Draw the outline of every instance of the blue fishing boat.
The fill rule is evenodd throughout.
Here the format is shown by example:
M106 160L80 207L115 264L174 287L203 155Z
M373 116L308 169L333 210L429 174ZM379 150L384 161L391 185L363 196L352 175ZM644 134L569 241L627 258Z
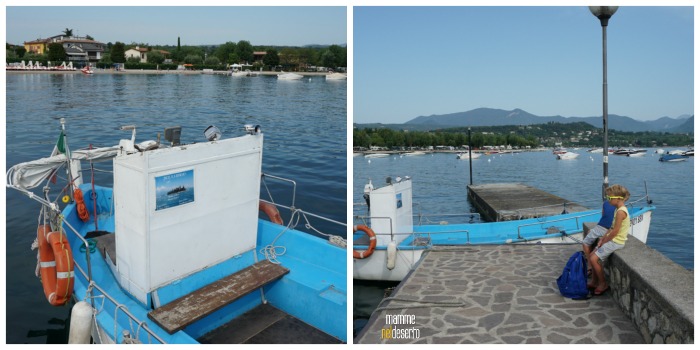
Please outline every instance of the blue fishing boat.
M688 158L688 156L684 154L680 154L670 153L666 152L668 153L662 155L659 159L659 161L664 162L675 162L686 161Z
M340 343L347 342L347 291L345 238L320 232L314 235L294 229L299 222L315 230L311 222L323 220L336 224L342 236L347 225L299 209L298 204L284 205L261 197L261 181L283 181L295 195L297 186L293 181L261 172L263 136L259 126L246 126L243 136L226 139L211 138L207 141L182 145L172 137L180 133L166 130L169 146L154 142L135 143L135 127L124 128L132 131L132 138L119 141L119 146L70 151L65 138L65 123L61 120L62 132L51 157L14 165L7 173L8 187L20 191L41 204L35 245L39 250L38 272L48 301L57 306L75 303L72 310L69 343ZM111 160L113 164L113 183L107 187L84 180L81 174L92 173L92 162ZM52 190L53 179L65 170L68 182ZM278 208L291 210L289 223L283 224ZM90 170L83 171L81 162L90 162ZM43 193L33 193L31 188L43 187Z
M583 236L585 222L597 222L601 215L601 209L587 210L578 212L555 215L508 221L476 223L438 223L426 222L427 215L419 214L413 215L412 179L408 177L394 179L388 178L387 185L376 189L370 181L365 187L364 196L368 208L355 215L353 250L353 279L369 280L401 281L418 262L423 252L434 247L443 246L462 246L488 244L551 243L580 243ZM630 234L643 242L647 240L652 212L655 208L645 196L627 203L631 218Z

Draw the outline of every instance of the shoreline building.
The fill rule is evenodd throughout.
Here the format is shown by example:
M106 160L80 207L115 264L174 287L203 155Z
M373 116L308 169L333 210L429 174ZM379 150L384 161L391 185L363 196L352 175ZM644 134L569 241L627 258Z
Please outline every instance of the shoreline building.
M37 39L33 41L24 42L25 49L28 53L45 54L48 50L48 45L54 43L61 43L65 50L68 60L76 63L91 62L97 62L101 59L104 52L105 44L86 37L80 37L61 35L57 35L46 39Z

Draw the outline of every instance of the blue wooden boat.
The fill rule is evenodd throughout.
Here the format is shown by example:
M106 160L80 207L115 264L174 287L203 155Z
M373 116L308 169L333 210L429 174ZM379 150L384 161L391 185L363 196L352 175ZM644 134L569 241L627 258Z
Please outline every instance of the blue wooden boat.
M659 159L659 161L664 162L675 162L686 161L688 158L688 156L684 154L677 154L667 153L662 155Z
M374 188L370 181L365 187L365 198L369 206L367 214L359 214L355 216L353 248L353 279L369 280L401 281L418 262L423 252L434 247L443 246L463 246L487 244L512 244L531 243L538 244L561 243L581 244L585 222L597 223L601 215L600 209L517 220L479 223L425 223L427 216L413 213L412 179L406 176L379 188ZM631 235L646 243L652 212L655 208L648 199L640 205L633 201L627 203L631 218ZM450 214L438 216L445 218Z
M165 146L150 142L135 144L135 128L131 127L132 140L120 140L120 146L70 152L62 132L53 156L16 165L8 171L8 187L21 191L41 204L37 240L40 256L41 279L47 299L54 305L62 305L75 301L71 318L70 343L342 343L347 341L347 290L345 241L342 237L324 234L312 235L295 229L296 223L323 219L338 225L338 232L344 233L347 225L261 198L261 178L284 181L295 186L294 182L261 172L263 135L259 127L246 127L246 134L241 137L182 145ZM111 158L113 165L113 187L103 186L82 180L80 161L97 161ZM64 167L71 182L58 192L48 189L52 177ZM291 209L291 218L286 225L282 223L277 208ZM43 195L29 191L40 184L46 186ZM66 205L58 201L65 193Z

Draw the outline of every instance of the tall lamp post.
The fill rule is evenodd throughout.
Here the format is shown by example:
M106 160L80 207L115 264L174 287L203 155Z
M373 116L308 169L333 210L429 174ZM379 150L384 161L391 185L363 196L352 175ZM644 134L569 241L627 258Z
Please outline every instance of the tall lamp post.
M469 160L469 165L470 181L470 185L472 185L473 184L472 179L472 153L471 134L471 129L469 126L468 130L468 134Z
M619 6L589 6L589 9L593 15L599 19L602 27L603 63L603 129L604 133L603 148L603 179L602 196L605 197L605 190L608 186L608 102L607 79L607 34L606 30L608 25L608 21L617 10Z

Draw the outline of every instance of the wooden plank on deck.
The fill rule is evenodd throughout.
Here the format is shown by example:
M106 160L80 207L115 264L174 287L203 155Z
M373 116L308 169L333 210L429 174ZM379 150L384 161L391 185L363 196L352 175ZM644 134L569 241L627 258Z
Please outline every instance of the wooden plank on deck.
M268 283L280 278L290 271L280 265L264 260L184 296L148 313L148 317L159 325L169 333L172 334L180 330L215 311L255 290Z

